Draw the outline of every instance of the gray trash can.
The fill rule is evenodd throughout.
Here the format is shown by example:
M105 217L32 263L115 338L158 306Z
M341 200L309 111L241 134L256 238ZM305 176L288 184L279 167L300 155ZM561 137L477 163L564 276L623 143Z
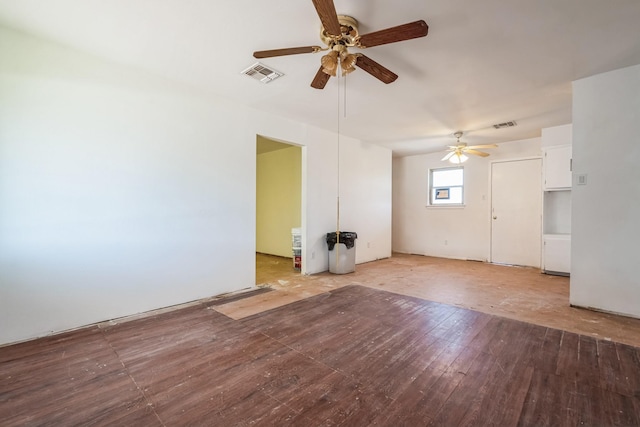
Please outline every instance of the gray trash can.
M354 232L332 232L326 234L326 239L329 251L329 272L336 274L343 274L350 273L355 271L355 241L358 235Z

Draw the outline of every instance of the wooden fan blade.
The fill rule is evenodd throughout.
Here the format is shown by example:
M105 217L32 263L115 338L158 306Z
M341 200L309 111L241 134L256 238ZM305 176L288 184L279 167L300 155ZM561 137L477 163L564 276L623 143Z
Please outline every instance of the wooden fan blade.
M304 47L299 47L259 51L254 52L253 55L256 58L265 58L281 56L300 54L313 53L322 49L318 46L306 46Z
M340 25L335 7L333 0L313 0L313 3L322 24L324 28L327 33L333 36L341 36L341 30Z
M367 72L381 81L387 84L394 82L398 77L397 75L373 60L366 56L361 54L358 54L356 65L357 66Z
M486 157L490 155L487 153L486 153L472 149L466 149L462 151L465 152L463 153L477 155L482 157Z
M479 145L467 146L468 149L485 148L495 148L499 147L495 144L487 144L483 145Z
M455 153L455 151L452 151L450 152L441 159L441 161L445 161L452 157Z
M426 36L428 32L428 26L424 20L420 20L413 22L366 34L360 37L359 42L359 46L365 48L417 38Z
M323 89L327 83L331 76L323 72L323 68L321 65L313 80L311 84L311 87L318 89Z

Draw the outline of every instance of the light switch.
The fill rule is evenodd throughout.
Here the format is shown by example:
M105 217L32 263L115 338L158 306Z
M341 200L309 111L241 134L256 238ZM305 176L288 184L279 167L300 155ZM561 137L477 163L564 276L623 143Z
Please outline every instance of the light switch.
M581 174L577 175L577 185L586 185L587 183L587 174Z

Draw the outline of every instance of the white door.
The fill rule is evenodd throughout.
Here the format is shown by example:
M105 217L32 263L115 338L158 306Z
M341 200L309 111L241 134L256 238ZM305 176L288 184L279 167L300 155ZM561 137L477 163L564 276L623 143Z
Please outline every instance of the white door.
M541 158L515 161L497 162L492 164L491 175L491 198L492 202L491 217L491 261L495 263L541 267L541 239L542 195L542 165Z

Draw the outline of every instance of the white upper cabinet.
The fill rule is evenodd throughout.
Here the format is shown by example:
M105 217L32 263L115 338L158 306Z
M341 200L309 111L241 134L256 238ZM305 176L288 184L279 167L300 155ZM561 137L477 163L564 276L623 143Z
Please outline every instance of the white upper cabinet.
M562 190L567 190L571 188L572 184L571 162L572 156L571 145L572 147L572 124L564 125L542 129L542 135L541 142L543 152L544 188L545 191Z
M571 145L563 145L543 148L544 154L543 165L544 163L544 190L561 190L570 189L572 184L571 160L572 156Z

